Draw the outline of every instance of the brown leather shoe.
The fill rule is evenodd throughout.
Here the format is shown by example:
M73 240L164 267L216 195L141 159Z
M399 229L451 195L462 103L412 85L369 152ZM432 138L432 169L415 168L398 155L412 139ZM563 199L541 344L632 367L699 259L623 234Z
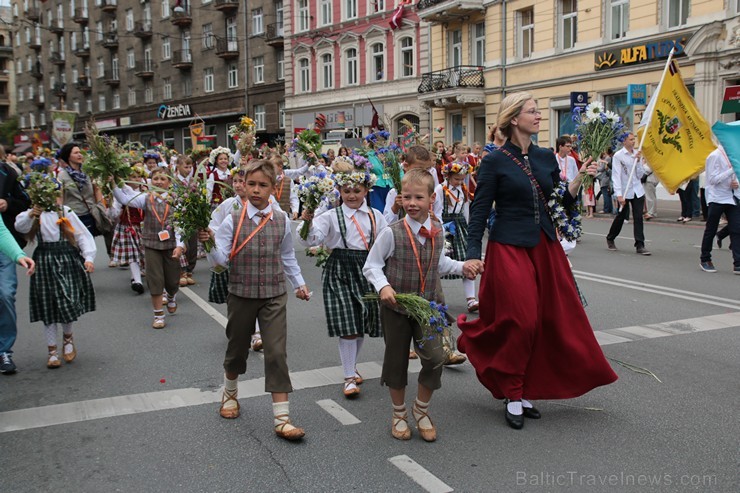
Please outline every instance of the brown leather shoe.
M452 366L461 364L467 361L467 357L464 355L450 351L446 353L445 360L443 364L446 366Z
M391 431L392 435L395 439L402 440L409 440L411 437L411 430L408 426L408 415L405 410L401 413L394 411L392 419L392 426ZM397 429L397 425L402 421L407 425L405 430L401 431Z
M343 393L345 397L351 399L359 396L360 392L360 388L358 387L355 378L345 379Z
M364 382L364 380L362 376L355 370L355 382L358 386L363 384Z
M302 428L295 427L291 422L288 414L275 415L275 419L279 420L281 423L275 426L275 432L278 437L291 441L301 440L306 434Z
M77 354L72 335L71 337L64 336L63 341L63 358L65 363L69 363L75 360ZM67 346L71 346L71 349L68 353Z
M168 313L173 314L177 311L177 306L178 306L176 301L169 301L168 299L167 305L167 309Z
M239 417L240 413L240 407L239 403L237 399L237 390L231 391L227 391L225 388L222 395L222 399L221 406L219 412L220 416L226 419L234 419ZM224 405L231 401L236 402L236 407L231 407L225 408Z
M436 432L436 428L427 413L427 412L421 410L418 406L414 405L412 412L417 423L417 429L422 439L428 442L432 442L436 441L437 436ZM421 428L418 422L425 418L427 418L431 424L431 428Z
M48 346L48 353L47 368L53 369L61 367L61 361L58 356L57 350L57 346Z

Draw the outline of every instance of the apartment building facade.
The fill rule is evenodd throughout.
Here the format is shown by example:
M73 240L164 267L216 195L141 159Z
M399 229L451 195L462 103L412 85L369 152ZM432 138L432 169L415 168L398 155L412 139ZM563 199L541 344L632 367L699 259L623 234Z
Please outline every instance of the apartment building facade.
M539 139L540 146L552 146L558 135L572 132L574 125L571 119L571 93L587 93L587 98L603 100L607 108L617 112L632 125L639 123L644 106L628 105L627 84L645 84L648 97L657 87L670 49L675 45L681 70L703 113L710 121L718 119L723 87L739 83L738 0L559 0L545 1L523 0L420 0L417 5L419 18L431 24L429 53L431 70L421 75L418 99L433 112L432 127L445 129L440 136L447 141L483 141L489 127L494 125L499 103L506 93L528 91L534 95L543 114Z
M138 141L147 146L159 142L181 151L192 147L188 125L195 120L204 120L206 135L216 136L215 144L234 147L233 141L227 137L227 129L248 112L247 90L251 77L247 52L247 0L66 0L13 0L12 7L15 18L15 54L19 119L22 128L47 127L50 111L66 110L78 113L76 128L78 136L89 118L95 118L98 127L122 140ZM265 126L258 130L266 134L269 129ZM260 39L251 43L252 47L259 45Z
M290 34L285 40L286 72L286 126L293 134L312 127L319 113L327 119L323 133L324 139L360 138L370 132L373 120L373 106L391 134L397 136L403 131L402 120L406 119L423 128L429 128L429 112L423 109L417 97L418 77L426 67L427 57L423 50L428 44L412 2L393 0L292 0L285 4L285 21Z
M15 114L15 95L13 89L15 85L15 80L12 38L13 33L9 26L12 21L11 8L4 6L0 8L0 123L4 122L8 117Z

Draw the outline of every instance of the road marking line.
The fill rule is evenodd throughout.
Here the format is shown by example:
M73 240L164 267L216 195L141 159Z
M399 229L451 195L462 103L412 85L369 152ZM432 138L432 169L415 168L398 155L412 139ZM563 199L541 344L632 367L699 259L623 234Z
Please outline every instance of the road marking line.
M387 459L389 461L425 490L430 493L448 493L454 490L416 462L406 455L400 455Z
M594 332L597 340L601 346L626 342L631 342L648 339L699 332L735 327L740 326L740 311L731 313L720 314L661 323L610 329Z
M352 425L361 423L361 421L336 402L330 399L321 400L316 403L328 413L336 419L343 425Z

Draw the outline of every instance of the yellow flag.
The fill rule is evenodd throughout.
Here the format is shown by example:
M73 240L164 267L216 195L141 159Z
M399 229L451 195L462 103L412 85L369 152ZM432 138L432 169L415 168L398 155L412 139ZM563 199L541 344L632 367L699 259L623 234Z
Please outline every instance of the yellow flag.
M643 120L647 125L638 127L638 136L642 139L642 133L646 132L642 153L657 177L670 193L674 193L681 183L700 174L705 166L706 157L717 148L712 141L712 135L710 126L699 111L694 100L685 85L675 61L671 61L657 92L652 98L645 111Z

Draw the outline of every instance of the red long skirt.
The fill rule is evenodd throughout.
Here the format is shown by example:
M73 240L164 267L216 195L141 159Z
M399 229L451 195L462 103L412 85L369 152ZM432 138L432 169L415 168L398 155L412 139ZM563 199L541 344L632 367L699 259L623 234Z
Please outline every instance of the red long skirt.
M616 381L617 377L602 352L579 298L571 270L561 246L541 233L540 243L534 248L517 247L489 241L486 254L479 295L480 303L479 318L468 323L462 314L457 321L461 332L458 342L458 350L466 353L476 371L478 379L497 399L563 399L577 397L595 388Z

